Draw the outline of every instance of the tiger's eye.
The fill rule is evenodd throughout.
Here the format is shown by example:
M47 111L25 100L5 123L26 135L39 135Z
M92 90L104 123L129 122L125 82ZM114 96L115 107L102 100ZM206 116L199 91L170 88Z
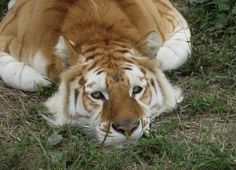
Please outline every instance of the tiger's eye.
M141 92L143 88L139 86L135 86L133 89L133 95L135 95Z
M95 99L100 100L101 100L105 99L104 95L100 92L95 92L90 95Z

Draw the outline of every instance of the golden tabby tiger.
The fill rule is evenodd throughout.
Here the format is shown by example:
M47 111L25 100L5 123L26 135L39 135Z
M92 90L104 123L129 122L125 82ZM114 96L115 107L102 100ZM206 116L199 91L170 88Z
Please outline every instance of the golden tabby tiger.
M190 47L189 43L190 33L187 23L180 13L176 10L168 0L12 0L9 4L9 9L7 14L0 25L0 78L9 86L26 91L35 91L38 85L47 86L51 81L59 85L59 90L45 103L52 116L46 118L52 125L75 124L80 126L100 143L108 145L126 146L135 142L141 137L143 133L148 131L151 120L161 113L170 111L182 100L181 91L170 84L162 71L176 69L184 63L190 54Z

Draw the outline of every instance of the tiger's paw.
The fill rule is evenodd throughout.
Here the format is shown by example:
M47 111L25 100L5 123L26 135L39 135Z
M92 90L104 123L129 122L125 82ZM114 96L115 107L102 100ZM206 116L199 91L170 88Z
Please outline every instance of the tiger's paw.
M10 0L10 2L8 4L8 10L9 10L15 5L16 1L17 0Z
M38 86L46 86L50 85L50 81L45 77L43 76L30 66L18 61L13 57L5 53L1 52L0 55L0 77L7 86L12 87L16 89L20 89L20 90L32 92L37 90Z

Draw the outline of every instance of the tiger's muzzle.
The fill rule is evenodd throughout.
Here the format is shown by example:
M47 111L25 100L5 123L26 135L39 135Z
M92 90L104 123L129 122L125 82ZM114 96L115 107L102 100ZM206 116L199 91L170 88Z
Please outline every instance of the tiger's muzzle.
M129 119L125 119L125 120L118 121L116 122L112 122L111 124L113 129L117 132L121 134L128 135L130 136L138 127L140 125L140 121L138 120L132 121L134 120Z

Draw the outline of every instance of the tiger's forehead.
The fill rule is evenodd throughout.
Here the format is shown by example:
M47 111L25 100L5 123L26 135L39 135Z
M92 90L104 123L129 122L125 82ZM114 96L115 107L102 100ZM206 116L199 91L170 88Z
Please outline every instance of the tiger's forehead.
M86 83L85 85L87 89L97 89L102 90L111 87L113 83L121 82L127 85L127 86L132 85L139 83L141 83L145 81L144 73L142 71L139 67L139 66L129 62L125 62L121 63L117 62L118 63L111 63L115 65L110 66L108 63L108 67L106 67L98 66L91 70L84 76Z
M98 70L94 69L90 71L85 75L85 77L84 78L86 82L85 84L85 88L87 89L84 89L88 92L101 91L106 90L106 78L107 74L105 72Z
M122 82L127 85L134 84L133 82L141 81L144 75L141 68L139 67L139 63L137 58L138 56L137 52L133 49L129 47L128 48L124 46L115 44L106 45L104 46L100 44L94 44L92 45L84 46L82 52L85 59L89 63L87 71L88 70L85 74L86 87L88 88L101 89L110 88L113 84L118 82Z

